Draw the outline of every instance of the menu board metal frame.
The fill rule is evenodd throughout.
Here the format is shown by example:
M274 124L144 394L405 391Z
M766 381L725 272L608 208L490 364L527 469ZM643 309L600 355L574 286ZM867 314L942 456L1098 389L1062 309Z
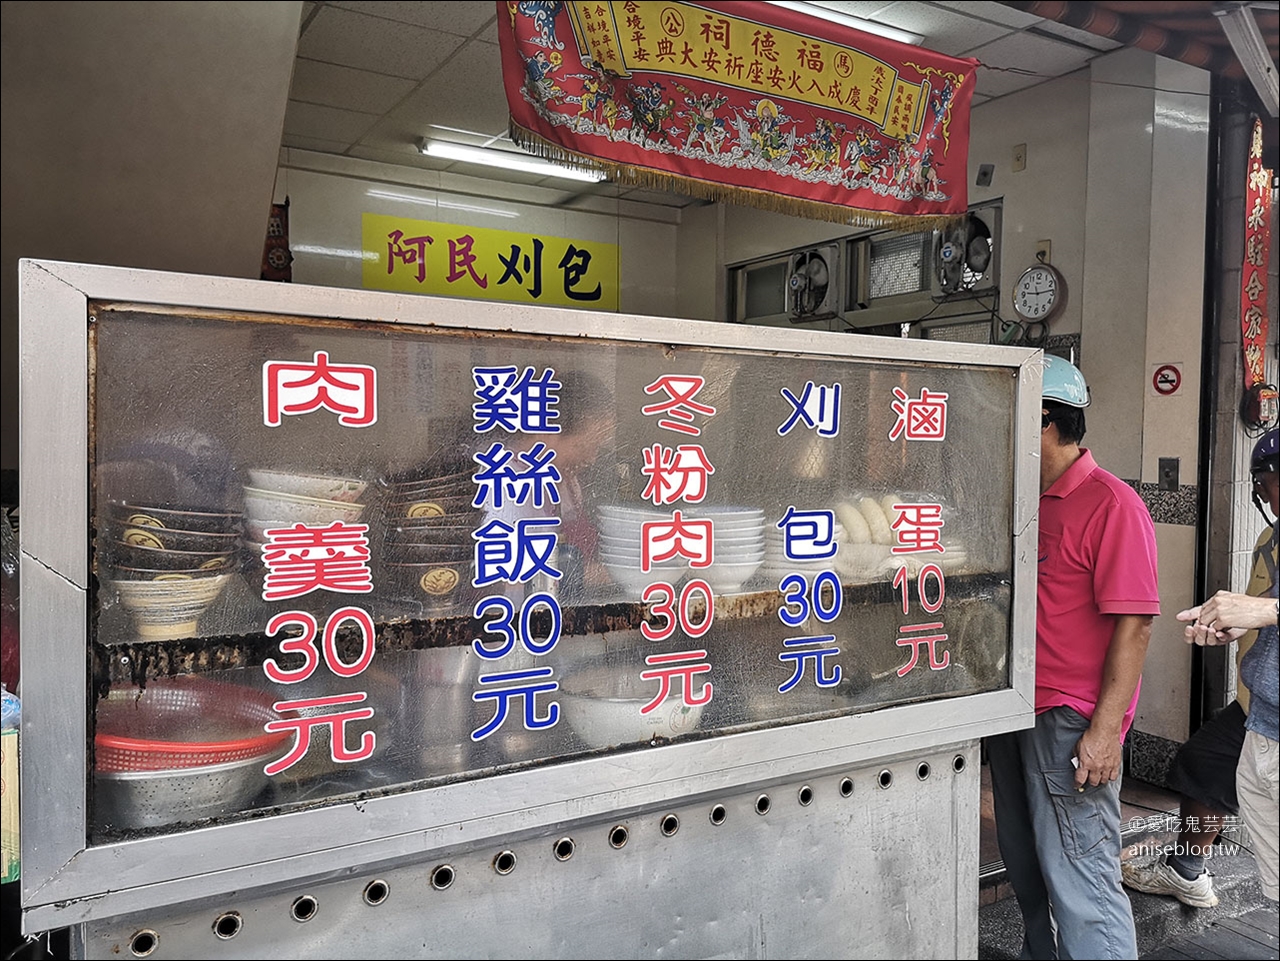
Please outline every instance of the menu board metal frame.
M23 693L22 768L23 807L21 896L26 930L38 931L355 867L432 850L548 828L559 822L703 795L881 757L898 756L1030 726L1034 712L1035 578L1039 484L1041 352L1026 349L759 328L740 325L501 304L28 260L20 262L21 452ZM940 365L1003 367L1016 379L1013 498L1013 609L1008 689L570 761L402 793L115 843L89 845L90 696L86 663L91 618L89 532L91 440L89 313L96 301L241 314L314 318L679 345Z

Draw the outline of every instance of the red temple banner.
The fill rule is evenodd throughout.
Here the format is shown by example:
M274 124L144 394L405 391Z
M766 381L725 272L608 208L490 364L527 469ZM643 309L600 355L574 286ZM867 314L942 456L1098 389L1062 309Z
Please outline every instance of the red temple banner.
M1266 383L1265 354L1268 333L1267 274L1270 245L1270 200L1272 173L1262 165L1263 135L1261 120L1255 119L1249 150L1245 199L1245 218L1244 253L1241 282L1241 309L1242 343L1246 389Z
M946 56L762 2L726 2L499 0L499 36L513 139L531 152L555 161L606 171L616 182L661 188L841 223L922 228L966 211L969 117L977 61Z

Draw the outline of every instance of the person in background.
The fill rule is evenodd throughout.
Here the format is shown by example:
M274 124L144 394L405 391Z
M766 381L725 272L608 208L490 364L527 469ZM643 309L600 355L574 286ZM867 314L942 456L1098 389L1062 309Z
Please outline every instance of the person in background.
M1000 851L1024 919L1023 958L1136 958L1137 951L1132 909L1120 879L1120 786L1122 742L1133 719L1153 617L1159 613L1155 535L1148 510L1133 489L1097 465L1090 451L1079 446L1085 432L1084 410L1090 399L1080 370L1059 357L1044 357L1041 445L1041 489L1037 586L1035 727L987 740Z
M562 605L582 604L589 591L609 582L608 574L597 560L597 532L591 511L598 496L591 481L596 462L612 452L615 440L616 416L612 393L602 380L589 372L573 369L555 373L559 383L556 425L560 428L558 433L517 434L506 441L507 448L522 456L541 442L555 454L547 463L555 469L557 502L546 501L541 507L507 500L502 507L485 506L486 520L500 520L509 524L532 517L558 517L556 566L563 573L555 590ZM508 595L515 599L536 588L508 585Z
M1249 709L1249 691L1241 681L1236 699L1202 727L1178 750L1169 773L1169 785L1181 794L1178 834L1171 850L1152 861L1127 860L1121 868L1124 885L1144 893L1172 896L1191 907L1216 907L1218 900L1204 859L1219 834L1224 817L1239 815L1235 776L1246 734L1246 714ZM1277 567L1277 529L1274 518L1280 515L1280 430L1269 430L1254 446L1250 467L1254 502L1267 524L1254 549L1254 564L1247 594L1259 598L1275 588ZM1252 630L1238 640L1237 663L1247 654L1257 637Z
M562 585L565 603L582 603L588 591L609 583L609 578L598 559L598 534L591 510L600 498L587 478L599 460L612 452L615 443L616 415L612 393L600 379L587 371L571 370L561 375L562 383L560 410L561 434L554 438L558 464L563 480L560 488L561 550L566 582Z
M1273 578L1268 591L1261 597L1221 591L1201 605L1178 613L1178 620L1186 622L1186 641L1203 645L1224 644L1241 638L1247 630L1257 629L1257 639L1240 664L1240 680L1250 690L1250 704L1245 723L1245 735L1236 772L1236 790L1241 814L1253 842L1264 895L1273 900L1280 899L1280 686L1280 631L1277 626L1280 601L1277 597L1277 579Z

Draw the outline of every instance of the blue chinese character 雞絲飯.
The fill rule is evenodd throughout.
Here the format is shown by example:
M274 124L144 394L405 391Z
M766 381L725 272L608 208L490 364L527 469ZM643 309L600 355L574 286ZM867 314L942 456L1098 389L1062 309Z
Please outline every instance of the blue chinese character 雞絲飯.
M513 365L501 367L475 367L472 372L476 386L474 393L478 400L472 406L475 423L473 428L476 433L484 433L496 428L512 433L559 433L559 391L562 385L555 377L554 368L547 368L538 376L533 367L527 366L521 371Z

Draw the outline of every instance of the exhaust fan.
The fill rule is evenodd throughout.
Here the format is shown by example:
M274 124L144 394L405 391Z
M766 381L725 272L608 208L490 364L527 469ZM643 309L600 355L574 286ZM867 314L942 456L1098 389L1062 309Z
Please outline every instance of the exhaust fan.
M793 320L815 320L836 315L839 305L839 248L837 244L795 253L791 258L787 287L788 307Z
M994 289L998 283L998 266L999 208L987 208L971 212L961 221L935 232L933 250L933 275L932 292L934 299L945 299L959 295L974 295Z

